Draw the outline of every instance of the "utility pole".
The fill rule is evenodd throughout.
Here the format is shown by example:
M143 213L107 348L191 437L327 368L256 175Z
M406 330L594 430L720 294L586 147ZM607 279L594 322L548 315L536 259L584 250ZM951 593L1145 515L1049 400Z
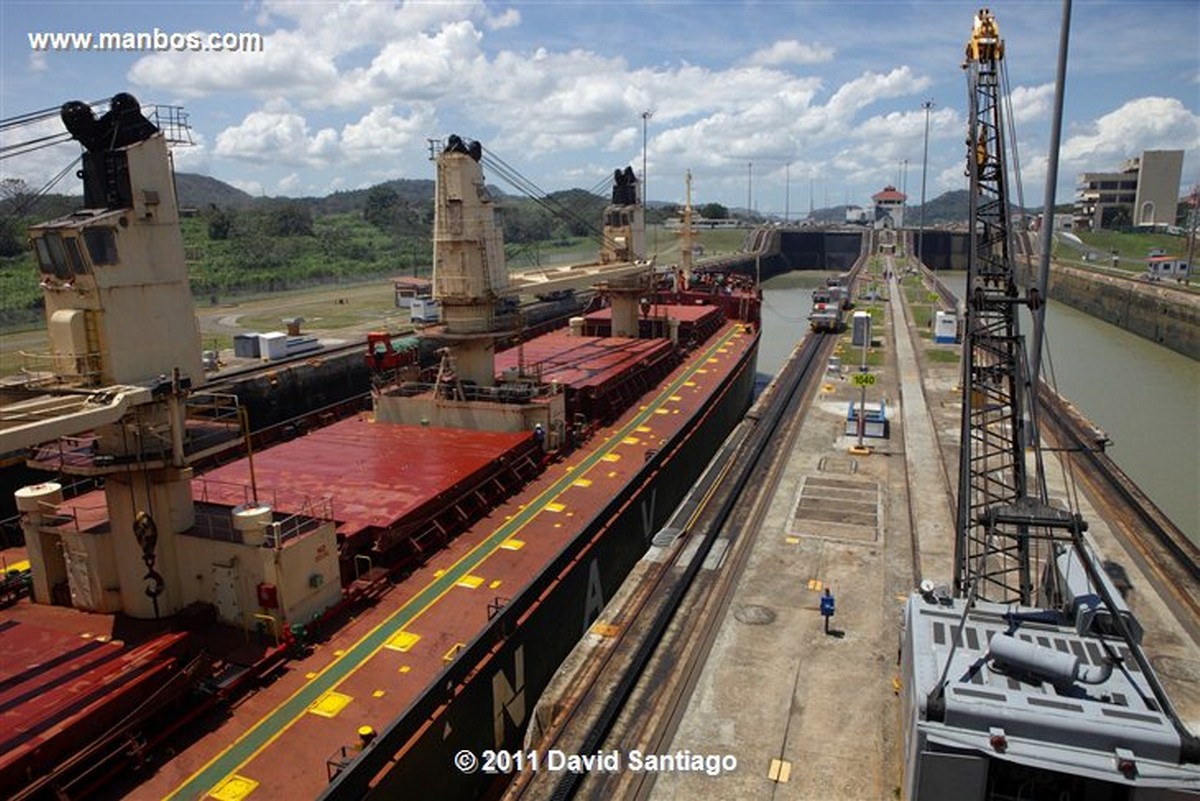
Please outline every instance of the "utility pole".
M919 264L923 264L923 249L926 195L926 179L927 175L929 123L930 112L934 105L933 99L928 99L921 105L925 112L924 143L924 152L922 166L921 205L919 230L917 248L917 259Z
M641 178L642 190L642 204L644 210L648 202L647 159L647 137L648 121L653 115L654 111L651 109L643 111L640 115L643 123L642 151L642 174Z

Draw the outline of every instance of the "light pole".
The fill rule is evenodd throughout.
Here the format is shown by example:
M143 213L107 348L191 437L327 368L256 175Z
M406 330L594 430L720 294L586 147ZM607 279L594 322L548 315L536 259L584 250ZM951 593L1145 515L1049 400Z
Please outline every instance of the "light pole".
M917 256L918 265L923 265L923 248L926 190L926 184L928 153L929 119L931 110L934 105L934 101L930 99L921 104L925 112L924 143L924 150L922 166L921 203Z
M747 175L747 221L752 223L752 173L753 163L749 161L747 165L748 170Z
M1200 220L1200 185L1194 185L1187 202L1189 209L1188 221L1189 229L1188 239L1187 262L1184 279L1184 285L1190 285L1193 272L1193 262L1195 251L1197 232L1197 225Z
M643 123L642 160L642 204L644 209L648 201L647 187L648 189L647 174L647 137L648 121L655 112L651 109L643 111L640 115Z
M785 204L784 227L788 225L790 217L790 161L785 166Z

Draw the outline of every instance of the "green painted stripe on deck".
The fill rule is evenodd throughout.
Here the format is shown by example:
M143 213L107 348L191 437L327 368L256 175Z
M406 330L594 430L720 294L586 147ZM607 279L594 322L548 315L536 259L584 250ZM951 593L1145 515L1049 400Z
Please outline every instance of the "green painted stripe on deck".
M327 692L335 689L363 663L372 657L395 635L420 615L432 603L466 576L534 517L550 502L621 444L622 440L651 417L655 408L661 406L741 330L740 326L734 328L710 348L619 431L577 465L576 469L564 475L510 520L506 522L437 578L332 662L170 794L167 799L202 799L294 724L314 702Z

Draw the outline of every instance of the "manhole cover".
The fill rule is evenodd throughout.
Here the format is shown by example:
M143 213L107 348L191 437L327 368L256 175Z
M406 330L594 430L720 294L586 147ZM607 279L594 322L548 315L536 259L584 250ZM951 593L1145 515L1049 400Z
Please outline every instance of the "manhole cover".
M820 459L818 463L818 472L853 475L857 472L858 463L856 459L850 457L838 456L825 456Z
M734 613L735 619L743 623L750 625L763 625L772 623L776 618L776 613L771 609L764 606L752 604L738 606Z

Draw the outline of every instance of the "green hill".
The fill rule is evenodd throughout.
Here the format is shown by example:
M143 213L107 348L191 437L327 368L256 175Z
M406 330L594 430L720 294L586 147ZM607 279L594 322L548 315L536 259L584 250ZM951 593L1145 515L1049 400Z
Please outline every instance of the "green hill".
M181 208L205 209L214 206L221 208L248 208L254 204L255 198L247 193L215 178L203 175L181 172L176 174L176 191Z

